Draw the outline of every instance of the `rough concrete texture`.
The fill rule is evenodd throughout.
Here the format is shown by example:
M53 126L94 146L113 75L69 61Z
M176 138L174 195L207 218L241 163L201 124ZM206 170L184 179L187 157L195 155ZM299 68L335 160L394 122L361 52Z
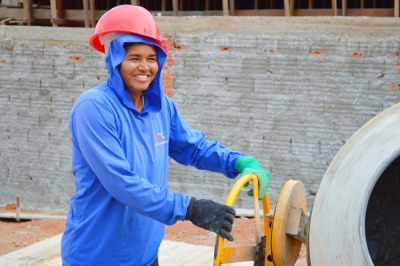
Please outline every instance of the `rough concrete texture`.
M400 31L400 20L395 18L286 17L157 17L162 35L170 47L169 58L164 69L165 91L175 102L189 125L206 133L209 139L217 139L228 146L256 157L271 175L270 199L273 206L285 180L298 179L305 183L310 205L326 170L336 153L353 133L373 116L398 102L400 85ZM87 41L93 29L0 26L1 141L0 154L0 205L15 202L15 197L20 195L22 208L53 212L65 212L68 208L68 201L74 190L70 166L70 144L68 128L68 112L76 98L85 90L105 80L107 76L103 60L105 56L89 48ZM233 182L222 176L181 166L171 160L169 187L172 191L186 193L199 198L210 198L223 203ZM235 207L252 208L252 201L247 197L239 195Z

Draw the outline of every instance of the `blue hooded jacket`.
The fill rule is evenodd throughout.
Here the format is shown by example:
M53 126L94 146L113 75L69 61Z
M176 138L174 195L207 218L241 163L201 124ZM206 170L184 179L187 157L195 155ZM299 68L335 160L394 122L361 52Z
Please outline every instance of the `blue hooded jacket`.
M161 70L167 55L155 42L150 39L133 35L124 35L111 42L106 58L106 64L109 76L108 81L83 93L77 100L70 112L69 123L72 145L72 170L75 182L76 191L70 202L70 207L62 240L62 258L64 266L80 265L134 266L151 265L157 257L159 247L164 235L164 226L173 224L178 220L184 220L189 202L190 196L170 192L167 188L168 156L183 165L190 165L197 168L222 173L230 178L236 177L235 163L242 153L229 150L216 141L208 141L203 133L192 129L185 123L171 99L164 95L162 89ZM124 85L118 69L125 56L124 43L145 43L156 47L159 69L154 80L144 94L144 106L140 113L136 110Z

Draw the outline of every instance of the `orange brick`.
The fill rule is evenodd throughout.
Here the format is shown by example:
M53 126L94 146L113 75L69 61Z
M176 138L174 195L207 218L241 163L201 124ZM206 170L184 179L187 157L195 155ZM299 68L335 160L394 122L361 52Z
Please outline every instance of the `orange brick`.
M174 90L172 89L164 89L164 93L170 98L172 98L174 94Z

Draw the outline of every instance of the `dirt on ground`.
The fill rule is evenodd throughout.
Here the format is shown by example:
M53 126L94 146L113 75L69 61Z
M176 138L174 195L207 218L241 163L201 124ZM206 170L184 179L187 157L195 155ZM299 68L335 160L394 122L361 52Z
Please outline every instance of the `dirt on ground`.
M45 239L62 233L65 225L65 220L61 219L49 219L27 220L22 219L20 222L16 222L15 219L7 219L1 218L0 221L0 250L0 256L27 246ZM186 221L184 222L178 222L172 226L166 226L166 233L164 239L172 241L182 242L195 245L214 246L216 239L216 234L193 225L191 222ZM233 242L225 241L225 246L250 246L255 244L255 229L254 219L250 218L235 218L232 235L235 239ZM300 260L304 260L305 256L303 250L300 254ZM1 207L0 212L5 211Z
M36 220L32 220L28 221L24 220L17 222L13 219L5 219L1 218L0 221L0 256L10 252L27 246L45 239L56 235L62 233L64 228L65 222L64 220L54 220L50 219Z
M2 218L0 221L0 235L2 236L0 239L0 255L25 247L34 243L62 233L65 225L65 220L59 219L52 219L30 220L23 219L19 222L16 222L15 219L6 219ZM196 245L215 246L216 234L195 226L186 220L185 222L179 222L172 226L166 226L166 232L165 239L168 240L187 243ZM227 246L233 243L236 245L253 245L255 240L254 231L254 226L253 219L235 219L233 233L235 240L234 242L225 241Z

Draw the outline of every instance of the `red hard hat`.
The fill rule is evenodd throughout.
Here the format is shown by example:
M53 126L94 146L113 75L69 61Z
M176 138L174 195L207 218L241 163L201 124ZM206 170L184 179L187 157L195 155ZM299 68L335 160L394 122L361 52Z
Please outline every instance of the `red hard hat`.
M100 37L109 33L131 33L151 38L167 53L168 51L168 47L165 42L162 41L158 27L151 13L143 7L125 4L126 5L120 5L113 8L106 12L99 20L96 25L94 33L89 40L90 45L95 49L103 53L105 53L104 45L100 41Z

